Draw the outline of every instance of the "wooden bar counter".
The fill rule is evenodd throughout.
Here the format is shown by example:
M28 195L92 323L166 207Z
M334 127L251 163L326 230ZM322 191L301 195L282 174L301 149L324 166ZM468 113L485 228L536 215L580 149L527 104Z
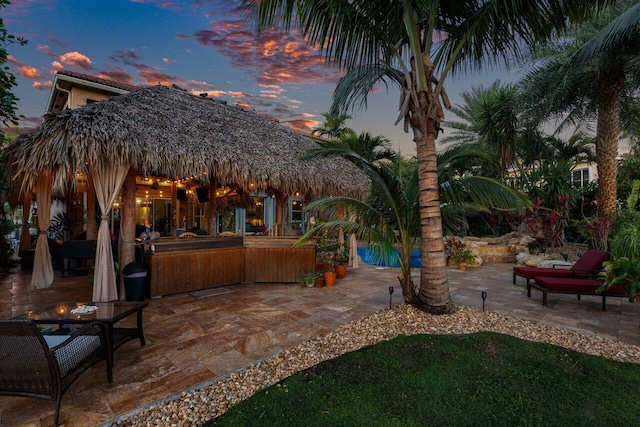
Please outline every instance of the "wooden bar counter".
M150 296L155 297L183 292L188 292L237 283L244 283L244 250L242 237L205 237L187 238L162 238L144 242L144 263L148 270L150 285Z
M143 242L144 263L148 270L151 297L194 291L232 284L248 282L296 283L300 273L313 272L315 268L315 247L313 243L293 248L297 237L253 236L216 237L210 236L183 238L162 238Z
M315 242L299 246L293 247L298 238L294 236L244 236L245 254L245 281L251 283L263 282L278 283L294 283L298 281L301 273L313 272L315 268Z

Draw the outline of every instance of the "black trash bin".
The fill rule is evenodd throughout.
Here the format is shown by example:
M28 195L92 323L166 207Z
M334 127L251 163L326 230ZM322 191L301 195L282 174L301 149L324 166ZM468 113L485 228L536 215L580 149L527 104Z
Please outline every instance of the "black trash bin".
M138 262L132 262L125 266L122 272L124 283L126 301L144 301L145 297L149 294L148 289L147 270L145 266Z

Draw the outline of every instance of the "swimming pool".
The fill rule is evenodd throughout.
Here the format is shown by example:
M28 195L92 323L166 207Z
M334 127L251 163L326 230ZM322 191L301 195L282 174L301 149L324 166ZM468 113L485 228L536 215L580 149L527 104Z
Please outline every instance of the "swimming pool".
M399 260L397 259L393 260L389 263L385 263L383 259L375 263L371 248L365 247L361 247L360 245L357 249L357 253L363 262L367 264L373 265L393 267L399 267ZM419 249L414 249L411 253L411 263L412 267L416 268L420 268L420 253Z

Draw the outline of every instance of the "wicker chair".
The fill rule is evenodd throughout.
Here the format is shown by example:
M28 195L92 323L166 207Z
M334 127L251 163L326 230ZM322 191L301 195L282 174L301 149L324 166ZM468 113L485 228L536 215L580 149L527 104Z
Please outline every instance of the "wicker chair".
M106 360L107 379L110 384L113 380L112 373L112 357L106 324L96 322L92 322L75 331L70 335L43 335L34 321L25 319L14 319L10 320L0 320L0 395L20 396L56 400L54 426L58 426L62 396L77 378L95 363L102 360Z

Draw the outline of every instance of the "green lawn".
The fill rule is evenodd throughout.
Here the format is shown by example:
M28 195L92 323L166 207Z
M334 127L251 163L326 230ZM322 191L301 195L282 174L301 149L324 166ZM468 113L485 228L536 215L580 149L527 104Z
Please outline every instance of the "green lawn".
M403 336L332 359L293 376L230 408L228 412L206 425L213 426L541 426L640 426L640 406L636 400L640 391L640 365L613 361L604 358L586 355L547 344L534 343L495 333L484 332L466 336L445 336L429 335Z

